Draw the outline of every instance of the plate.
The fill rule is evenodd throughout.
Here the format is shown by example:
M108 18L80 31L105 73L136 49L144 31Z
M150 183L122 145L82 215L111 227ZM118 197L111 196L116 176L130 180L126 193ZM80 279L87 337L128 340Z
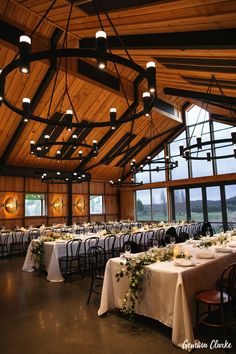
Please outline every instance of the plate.
M179 258L181 259L176 259L174 262L174 263L176 266L187 267L195 266L197 264L193 261L188 259L183 259Z
M228 243L228 246L231 247L236 247L236 241L232 241Z
M203 259L210 259L215 258L215 255L213 253L209 252L201 252L199 253L198 253L197 257Z
M223 253L231 253L232 251L232 249L228 247L217 247L215 248L216 252Z
M193 240L190 239L186 241L188 242L186 243L191 244L199 244L200 242L200 240Z

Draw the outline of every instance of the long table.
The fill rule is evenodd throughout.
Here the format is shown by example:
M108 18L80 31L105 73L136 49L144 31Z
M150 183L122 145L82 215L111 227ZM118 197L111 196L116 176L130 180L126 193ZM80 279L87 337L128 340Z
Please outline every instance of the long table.
M193 345L195 341L193 330L195 323L195 301L194 294L200 290L213 288L225 267L236 261L236 252L228 253L214 253L215 258L211 259L198 259L197 254L201 251L191 245L184 245L193 256L196 261L196 265L188 268L176 266L174 261L168 262L160 262L149 265L148 270L145 274L142 285L142 292L138 295L135 313L155 319L172 328L172 341L176 346L181 347L186 340ZM106 267L101 299L98 315L102 315L112 309L121 309L123 305L123 300L129 285L129 280L126 276L118 282L115 275L120 268L120 258L113 258L108 261Z

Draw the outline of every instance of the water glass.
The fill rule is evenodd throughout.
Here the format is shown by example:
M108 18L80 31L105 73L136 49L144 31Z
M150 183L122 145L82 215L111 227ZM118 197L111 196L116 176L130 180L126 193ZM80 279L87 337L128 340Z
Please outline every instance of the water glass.
M175 237L171 236L170 239L170 244L173 245L174 245L176 241Z
M124 246L124 249L125 253L130 253L131 251L131 245L127 244Z

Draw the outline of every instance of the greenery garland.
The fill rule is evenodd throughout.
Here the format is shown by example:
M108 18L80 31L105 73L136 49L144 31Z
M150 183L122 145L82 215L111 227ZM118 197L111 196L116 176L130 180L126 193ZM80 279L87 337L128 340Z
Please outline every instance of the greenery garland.
M44 236L42 236L36 240L32 244L31 254L34 261L35 265L34 269L37 270L44 272L45 271L44 262L44 243L47 242L52 242L58 240L69 240L74 238L75 237L69 234L64 234L53 232L49 232Z
M141 255L130 258L131 257L126 257L119 263L122 267L116 274L117 281L126 276L130 277L129 287L125 295L123 302L123 306L121 310L123 314L127 315L130 320L134 319L136 301L141 290L142 290L141 286L144 275L147 270L146 266L158 262L167 261L171 261L174 255L174 251L173 247L168 247L166 248L154 248L148 251Z

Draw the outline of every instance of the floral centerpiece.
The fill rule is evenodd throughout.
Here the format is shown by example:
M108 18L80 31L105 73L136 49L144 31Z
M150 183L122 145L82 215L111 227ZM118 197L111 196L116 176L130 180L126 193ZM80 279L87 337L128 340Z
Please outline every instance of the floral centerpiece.
M128 276L130 279L129 287L125 295L123 302L122 313L126 315L131 319L134 317L136 301L139 293L142 289L141 287L144 276L148 269L146 266L156 262L171 261L174 255L172 247L164 248L153 248L146 252L142 254L132 258L128 257L123 258L120 263L121 268L116 274L117 281L118 281L125 276Z
M226 244L228 241L229 243L228 236L226 233L221 233L223 234L219 234L221 235L217 237L217 242L221 245Z
M45 235L40 237L36 240L34 242L32 245L31 255L34 260L35 264L35 270L45 271L44 270L44 243L47 242L52 242L58 240L64 240L66 241L74 238L73 237L72 235L67 233L61 233L49 231Z
M197 247L202 248L208 249L210 247L216 245L217 241L215 239L207 237L205 239L204 237L200 239L200 242Z

